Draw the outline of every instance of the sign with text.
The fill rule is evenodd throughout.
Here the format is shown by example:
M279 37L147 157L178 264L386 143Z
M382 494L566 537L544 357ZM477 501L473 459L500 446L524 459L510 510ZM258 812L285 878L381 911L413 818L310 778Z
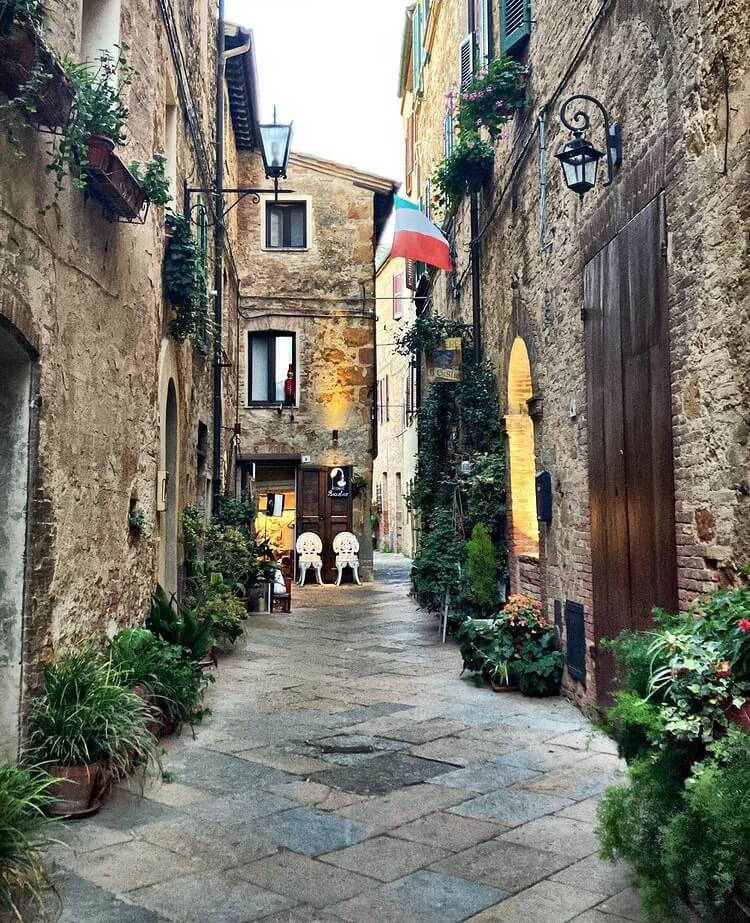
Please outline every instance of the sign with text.
M329 469L328 498L339 498L348 499L351 495L351 466L340 466Z
M428 382L456 382L461 380L462 342L461 337L451 337L443 339L435 351L427 360L427 376Z

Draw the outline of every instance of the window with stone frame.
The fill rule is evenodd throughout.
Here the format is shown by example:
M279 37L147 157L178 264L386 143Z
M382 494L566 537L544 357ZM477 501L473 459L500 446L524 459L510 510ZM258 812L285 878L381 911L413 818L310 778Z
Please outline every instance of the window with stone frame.
M296 334L285 331L265 331L248 333L248 403L252 405L285 404L285 383L291 370L292 376L296 381Z
M278 249L282 250L297 249L304 249L308 247L307 202L288 202L267 202L265 208L266 225L265 230L265 249Z

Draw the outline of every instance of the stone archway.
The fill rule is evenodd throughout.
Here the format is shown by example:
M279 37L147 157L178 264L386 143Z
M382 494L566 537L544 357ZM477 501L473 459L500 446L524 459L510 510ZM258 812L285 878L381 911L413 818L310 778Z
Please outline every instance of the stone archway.
M521 337L516 337L512 346L508 370L507 407L505 419L509 453L511 516L511 545L515 556L539 557L539 531L537 517L535 487L535 454L534 425L529 413L528 401L532 398L533 391L530 362L526 344Z
M22 645L28 497L29 491L29 447L31 394L33 374L33 357L10 332L0 325L0 367L3 371L0 377L0 430L3 434L0 444L0 761L16 759L19 737L19 721L22 674Z

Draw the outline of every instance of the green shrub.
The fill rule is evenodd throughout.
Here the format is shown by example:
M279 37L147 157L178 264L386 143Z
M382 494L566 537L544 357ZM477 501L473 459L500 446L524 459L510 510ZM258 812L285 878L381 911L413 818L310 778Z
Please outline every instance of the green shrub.
M489 613L496 608L499 603L499 595L497 587L497 567L496 552L486 528L483 524L477 523L472 530L471 537L466 546L466 576L468 583L470 598L485 612Z
M247 616L246 606L235 594L231 586L224 581L221 573L212 573L208 582L194 582L196 595L189 600L190 604L206 618L210 619L212 627L211 632L212 638L219 643L234 644L243 632L243 622Z
M723 748L723 763L710 760L698 768L685 789L682 810L670 818L663 833L664 851L663 861L667 877L676 891L698 909L704 921L719 921L726 918L731 897L736 893L746 900L750 897L745 861L750 837L750 740L748 734L733 729Z
M542 696L558 694L562 675L563 659L558 646L557 636L553 629L545 628L524 639L513 660L512 665L520 691L526 696Z
M214 680L212 676L195 668L194 664L185 658L183 648L166 642L145 629L127 629L118 633L111 641L111 658L121 684L129 688L140 684L151 693L153 705L163 711L175 725L198 723L206 713L202 706L203 697L208 684Z
M615 694L615 703L606 713L603 724L606 731L617 742L619 755L629 762L645 755L663 739L666 722L660 707L656 704L629 690L621 690Z
M169 598L161 586L157 586L152 598L149 613L146 620L146 627L156 635L170 644L180 647L185 657L194 661L201 661L209 651L211 641L212 625L210 617L198 612L187 605L177 602L174 596Z
M430 528L423 533L412 569L412 581L416 598L421 606L431 610L438 610L443 606L446 589L459 587L459 574L457 565L462 563L465 555L464 544L457 538L451 512L441 510L435 514L429 524Z
M39 859L40 851L47 841L43 831L49 822L44 814L44 808L50 800L46 790L55 780L39 769L32 767L27 769L0 763L0 914L7 911L20 920L21 906L29 899L38 897L39 888L45 883L44 871Z
M153 712L137 695L121 685L118 674L111 662L90 645L77 653L64 653L44 669L44 687L42 695L32 700L29 721L29 740L30 754L35 761L71 766L101 762L116 777L125 775L135 764L158 760L153 736L146 730L146 722L153 719Z

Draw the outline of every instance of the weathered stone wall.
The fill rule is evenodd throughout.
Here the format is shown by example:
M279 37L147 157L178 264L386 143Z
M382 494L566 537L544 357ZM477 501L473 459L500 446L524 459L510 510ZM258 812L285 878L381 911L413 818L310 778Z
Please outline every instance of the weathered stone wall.
M240 339L242 455L307 455L312 466L353 465L354 473L366 479L366 487L354 501L353 526L361 545L360 558L365 576L371 574L372 552L369 520L372 473L372 407L374 383L375 342L373 305L374 285L374 187L366 184L367 175L304 155L291 155L288 180L281 186L295 190L287 199L307 201L311 220L307 250L272 252L262 249L263 209L249 200L239 204L238 264L240 268L242 332ZM247 357L248 333L261 330L295 331L297 339L297 406L279 416L276 407L248 406ZM240 182L255 187L267 186L258 154L242 154L240 158ZM338 446L333 445L332 430L339 430Z
M750 215L750 184L747 163L750 129L750 64L742 38L750 26L750 3L742 0L707 8L674 0L611 2L597 18L600 3L590 0L575 8L555 0L536 6L531 40L523 57L531 67L529 108L516 116L496 150L494 178L480 197L483 353L496 367L501 396L505 393L510 349L516 336L524 337L531 359L533 389L542 410L535 427L537 469L550 469L554 479L554 521L542 528L539 591L551 615L553 599L571 599L584 603L589 644L593 641L585 356L582 318L583 264L661 190L665 191L669 235L668 282L679 593L682 607L703 589L733 581L750 552L750 504L747 478L748 462L748 267L747 222ZM554 154L568 137L557 119L561 101L579 91L599 97L623 128L626 159L612 187L593 190L581 203L564 186ZM419 116L420 127L430 126L431 139L420 138L419 155L430 168L439 149L443 96L456 80L456 11L465 11L464 0L442 0ZM435 280L435 310L471 319L471 290L468 266L468 206L466 202L456 221L460 300L451 299L447 275ZM514 586L531 590L537 581L528 562L510 559ZM572 695L595 697L594 662L589 655L587 689L570 683ZM540 160L547 182L546 220L541 228ZM544 113L547 149L542 153L536 116ZM603 146L597 128L594 143Z
M373 465L373 498L379 490L382 502L377 533L381 548L387 544L390 550L412 557L415 551L412 517L406 502L406 496L415 475L417 444L417 423L414 414L407 415L406 397L411 359L396 352L393 347L395 336L401 328L413 323L416 313L412 292L404 287L401 302L402 317L394 320L393 277L399 274L405 279L405 259L395 258L386 260L376 274L377 317L377 375L379 381L388 380L388 411L386 420L380 412L378 416L378 453ZM384 385L380 394L386 394Z
M156 511L157 472L163 447L160 395L167 386L159 377L169 368L175 379L178 404L178 510L196 499L195 443L199 418L208 425L210 454L211 420L211 367L187 342L180 344L169 337L170 309L163 296L164 208L151 206L145 225L110 223L97 202L66 182L57 201L46 168L51 136L22 128L22 160L0 139L0 318L35 349L35 412L29 491L29 543L27 551L24 620L24 669L26 690L36 686L38 665L58 646L98 635L112 622L121 625L140 621L160 569L160 518ZM212 182L199 169L213 143L214 22L211 4L174 3L176 36L190 71L189 87L180 81L169 46L163 12L157 0L127 0L122 3L120 41L129 46L129 59L138 71L129 93L128 141L119 152L125 161L144 160L165 149L165 106L168 99L192 98L192 130L181 105L177 120L177 209L182 212L182 180L186 175L195 186ZM68 0L49 5L48 41L59 54L79 55L80 4ZM128 528L129 504L134 496L147 517L150 535L137 539ZM237 288L229 267L229 347L235 338L236 314L231 318L231 292ZM228 372L225 391L233 419L232 372ZM197 40L198 21L206 36Z

